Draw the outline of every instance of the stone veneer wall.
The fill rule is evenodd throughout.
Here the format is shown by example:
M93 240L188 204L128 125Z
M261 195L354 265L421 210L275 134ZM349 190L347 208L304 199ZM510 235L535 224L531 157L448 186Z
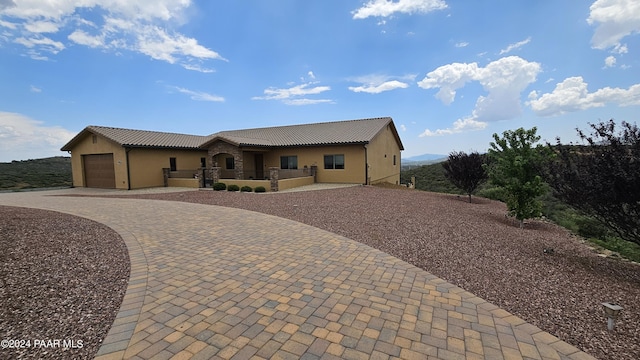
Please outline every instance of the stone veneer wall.
M217 141L208 148L208 155L210 160L211 158L212 167L216 167L213 163L213 157L220 154L229 154L234 157L235 173L236 179L243 179L244 177L243 161L242 150L238 147L223 141Z

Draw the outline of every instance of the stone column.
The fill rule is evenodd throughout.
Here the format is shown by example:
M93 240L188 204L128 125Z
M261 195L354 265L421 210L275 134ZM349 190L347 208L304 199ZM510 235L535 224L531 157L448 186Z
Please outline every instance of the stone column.
M210 171L211 171L211 176L213 185L214 184L220 181L221 168L219 167L212 167Z
M317 176L318 166L316 165L311 165L311 176L315 177L314 178L314 183L318 182L317 181Z
M164 187L168 187L168 181L170 169L168 168L164 168L162 169L163 173L163 179Z
M269 170L271 191L273 192L277 192L278 190L279 169L278 167L270 167Z

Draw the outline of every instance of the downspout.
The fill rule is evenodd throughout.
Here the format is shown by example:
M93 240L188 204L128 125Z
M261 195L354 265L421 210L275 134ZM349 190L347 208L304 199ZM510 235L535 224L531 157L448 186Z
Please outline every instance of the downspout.
M131 149L132 148L129 148L125 147L126 160L127 176L127 181L128 189L126 190L131 190L130 176L129 157L129 153Z
M369 185L368 182L368 151L367 144L364 145L365 155L365 178L364 185Z

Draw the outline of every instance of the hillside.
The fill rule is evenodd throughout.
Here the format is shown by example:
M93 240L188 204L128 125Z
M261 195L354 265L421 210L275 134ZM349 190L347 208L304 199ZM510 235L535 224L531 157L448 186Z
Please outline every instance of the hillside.
M41 188L60 187L69 187L72 185L71 164L71 157L50 157L52 158L34 159L19 161L13 161L9 163L0 163L0 191L5 190L15 190Z

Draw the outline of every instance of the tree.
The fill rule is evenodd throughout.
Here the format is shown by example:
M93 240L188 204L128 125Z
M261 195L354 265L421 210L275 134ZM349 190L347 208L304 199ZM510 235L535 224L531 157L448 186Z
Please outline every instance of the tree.
M488 176L483 166L484 162L484 156L476 152L468 154L462 152L454 152L450 153L447 161L441 164L445 170L445 177L458 188L466 192L469 198L469 202L471 202L471 196L478 186L488 178Z
M507 195L506 203L510 215L518 219L522 229L525 219L541 216L542 204L537 198L545 193L546 189L539 172L545 156L545 149L542 145L532 146L541 139L536 134L538 128L534 127L530 131L520 128L514 131L504 131L502 139L496 134L492 134L495 142L491 142L488 154L490 164L485 166L488 170L490 180L495 185L503 188Z
M594 217L618 234L622 239L640 244L640 130L637 126L622 121L622 130L617 134L614 120L590 125L593 131L588 137L583 131L576 129L583 145L573 144L561 145L559 137L555 146L547 143L548 148L557 154L545 169L545 178L559 199L588 215Z

